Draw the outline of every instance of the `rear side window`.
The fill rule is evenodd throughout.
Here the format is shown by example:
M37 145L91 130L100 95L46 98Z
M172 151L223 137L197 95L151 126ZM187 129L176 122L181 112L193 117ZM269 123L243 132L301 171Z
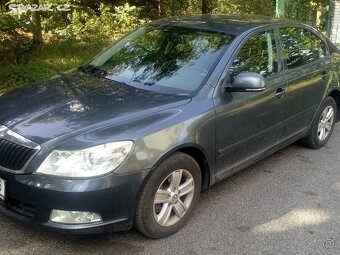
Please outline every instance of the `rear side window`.
M229 70L230 78L231 82L236 76L242 72L254 72L259 74L265 77L270 77L278 72L278 57L275 37L273 31L266 31L254 35L250 37L242 47Z
M291 69L299 67L325 57L327 52L326 44L315 34L307 29L301 28L291 27L293 28L281 28L281 33L284 50L285 57L287 61L287 65L288 69Z

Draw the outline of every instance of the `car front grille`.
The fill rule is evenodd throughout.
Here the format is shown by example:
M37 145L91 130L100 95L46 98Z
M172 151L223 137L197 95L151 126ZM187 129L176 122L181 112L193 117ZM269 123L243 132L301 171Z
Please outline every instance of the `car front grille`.
M8 169L17 171L22 169L25 165L37 151L37 150L25 147L4 139L0 139L0 166Z

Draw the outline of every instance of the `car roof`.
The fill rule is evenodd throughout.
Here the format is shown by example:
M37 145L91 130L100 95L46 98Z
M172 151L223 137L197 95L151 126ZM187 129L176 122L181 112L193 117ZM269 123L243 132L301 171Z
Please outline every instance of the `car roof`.
M173 26L191 28L220 32L236 35L242 34L242 33L252 29L270 25L277 25L291 23L300 24L287 19L278 19L273 17L256 15L238 14L225 15L203 14L204 15L181 16L160 19L151 23L162 26Z

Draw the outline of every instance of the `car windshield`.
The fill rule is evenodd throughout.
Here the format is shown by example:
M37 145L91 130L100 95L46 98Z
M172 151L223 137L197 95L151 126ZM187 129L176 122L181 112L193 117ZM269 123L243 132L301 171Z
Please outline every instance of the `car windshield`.
M215 66L221 55L231 42L235 36L229 34L210 31L204 31L196 29L170 26L161 26L149 25L139 29L128 35L116 43L84 67L83 70L104 76L109 79L125 83L136 87L140 87L152 90L158 90L170 93L185 93L189 94L199 89L206 80L210 72Z

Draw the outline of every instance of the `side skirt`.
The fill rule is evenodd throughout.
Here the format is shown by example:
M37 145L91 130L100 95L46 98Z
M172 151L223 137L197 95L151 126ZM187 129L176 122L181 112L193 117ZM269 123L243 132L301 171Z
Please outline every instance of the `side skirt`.
M308 129L307 131L299 132L298 134L294 135L283 142L258 155L255 157L248 160L224 173L219 175L215 177L215 181L211 184L211 186L223 180L228 177L233 175L238 172L265 158L280 150L308 135Z

